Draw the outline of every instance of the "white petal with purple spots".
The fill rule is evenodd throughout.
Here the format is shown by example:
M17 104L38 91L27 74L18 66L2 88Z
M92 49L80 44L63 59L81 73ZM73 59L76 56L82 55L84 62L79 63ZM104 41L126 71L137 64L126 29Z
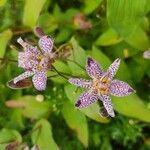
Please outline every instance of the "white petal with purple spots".
M96 61L89 57L87 59L86 70L90 77L93 78L97 78L101 77L101 76L103 72L101 66L99 66L99 65Z
M120 97L129 95L133 93L134 92L136 91L128 84L122 81L118 80L113 80L111 83L110 89L110 93L115 96L120 96Z
M110 66L108 69L108 71L107 71L110 79L112 79L115 75L119 67L120 63L120 59L116 59Z
M17 82L27 78L33 75L34 74L36 73L32 71L27 71L25 72L13 79L14 80L14 84L18 83Z
M27 52L19 52L18 57L18 67L21 67L25 69L30 69L31 71L33 67L34 69L38 63L37 59L33 57L35 57L36 56L31 57L33 56L31 55Z
M32 79L33 83L33 85L34 85L36 89L40 91L45 90L47 81L47 72L43 70L44 71L41 71L35 74Z
M116 116L115 115L113 108L113 107L110 96L108 95L103 95L103 100L102 101L104 106L107 111L108 114L112 117Z
M50 37L46 35L47 36L42 36L39 41L39 46L41 49L43 53L43 54L47 55L51 55L50 54L53 48L53 39Z
M99 96L95 94L90 92L84 92L86 93L82 93L79 98L75 105L75 106L79 108L83 108L88 106L93 103L97 101L99 97L97 97Z
M37 47L35 47L28 43L22 40L21 36L20 38L17 39L17 41L24 49L24 51L28 51L28 53L33 53L31 54L37 55L38 53Z
M69 81L70 83L75 85L79 87L88 88L90 88L92 83L91 81L83 79L75 78L70 78Z

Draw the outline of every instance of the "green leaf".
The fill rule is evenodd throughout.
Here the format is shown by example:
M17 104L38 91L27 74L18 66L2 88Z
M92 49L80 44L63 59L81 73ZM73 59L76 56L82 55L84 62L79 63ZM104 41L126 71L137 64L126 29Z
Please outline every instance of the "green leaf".
M0 149L3 150L7 150L4 148L8 147L6 146L10 144L9 143L13 142L17 142L18 144L22 142L22 138L19 132L15 130L12 130L4 128L0 130Z
M72 20L73 16L77 14L78 12L78 10L73 8L70 8L65 11L66 12L61 11L60 7L56 4L54 7L53 14L59 24L59 26L64 27L64 26L69 28L70 27L71 27Z
M25 128L24 121L24 119L22 115L22 110L18 109L15 109L12 113L11 115L10 126L14 125L12 126L16 128L21 128L21 129Z
M29 0L25 0L25 4L23 17L23 21L24 25L31 27L29 28L34 28L35 26L41 11L46 1L47 0L31 0L33 1Z
M66 122L70 128L76 131L78 139L83 143L85 147L88 147L88 128L86 118L81 112L76 109L75 109L74 105L71 104L69 100L64 100L63 104L62 113L66 121Z
M133 47L141 50L145 50L149 48L150 46L148 37L144 31L139 27L137 27L134 32L132 32L129 36L125 38L125 41Z
M4 6L7 1L8 0L0 0L0 7Z
M109 54L112 58L116 58L118 57L123 59L126 58L131 58L133 56L138 55L136 54L140 53L141 50L139 49L134 48L126 42L124 41L123 41L119 43L110 47L107 47L107 52L109 52Z
M8 43L12 36L12 31L8 29L9 30L6 30L1 33L0 34L0 57L3 58L6 50L6 47Z
M58 71L62 74L64 73L68 74L66 73L70 73L70 69L67 64L62 61L57 60L53 65L57 70ZM52 81L62 84L66 83L66 79L64 79L64 78L60 76L55 76L57 77L51 78ZM51 71L47 73L49 74L48 75L49 77L57 74L55 71L55 73Z
M6 141L6 143L14 141L22 142L22 138L20 134L15 130L12 130L3 128L3 129L0 130L0 143L5 143Z
M100 35L96 41L96 45L105 46L107 46L119 43L121 40L122 42L122 39L114 29L110 28L108 30L101 35Z
M130 117L133 117L146 122L150 122L150 109L148 109L148 107L144 104L142 99L141 99L135 94L130 96L120 98L118 97L112 97L113 103L115 110L116 110L120 113Z
M149 0L146 0L146 11L145 11L147 14L150 10L150 5Z
M45 14L40 15L38 21L39 26L42 28L45 33L50 33L54 31L58 28L58 23L55 17L52 15L48 13L43 13Z
M72 56L74 60L78 62L81 66L85 66L86 56L86 54L84 50L80 47L78 43L75 39L76 38L72 38L70 42L71 42L73 49L73 55Z
M67 28L63 28L61 29L60 30L60 31L57 36L55 40L57 42L55 43L60 43L66 41L69 37L71 35L71 31Z
M43 101L41 102L37 101L35 96L23 96L25 97L21 97L19 101L18 99L18 103L23 106L23 108L22 112L25 117L33 119L38 119L43 117L47 117L51 112L51 103L48 101Z
M81 109L79 110L85 114L85 115L98 122L107 123L109 120L100 116L99 112L100 108L98 104L96 103L93 104L86 108ZM76 101L79 96L83 91L82 91L78 89L78 90L79 91L75 92L76 91L76 87L72 85L66 85L65 88L65 92L68 98L72 103L73 104L75 104Z
M84 1L85 5L83 10L85 14L90 14L91 13L101 4L102 0L91 0L93 1L89 0L86 0Z
M34 127L32 135L32 140L33 144L36 144L39 148L41 150L48 150L50 149L55 150L59 150L59 148L55 142L52 135L52 128L50 124L47 120L43 119L42 119L38 121Z
M129 64L129 69L131 73L132 77L135 82L140 82L142 79L144 75L146 70L150 70L148 69L149 67L148 66L150 65L147 64L147 60L146 62L142 57L138 57L136 58L135 56L135 58L129 61L128 66Z
M145 15L146 11L147 0L138 1L136 0L107 0L107 16L109 24L112 27L120 34L124 37L130 36L129 35L133 32L134 32L136 28L140 22L142 17Z
M145 31L148 31L149 29L149 24L150 26L149 19L149 18L145 16L146 17L143 17L140 23L140 27Z
M59 6L56 4L54 7L53 11L53 15L56 19L58 21L62 21L63 19L63 14Z
M86 61L86 54L84 50L78 45L77 41L73 38L72 37L71 42L73 49L71 56L70 55L69 59L74 61L75 62L69 61L68 60L68 64L71 70L74 75L86 76L85 70L84 69Z

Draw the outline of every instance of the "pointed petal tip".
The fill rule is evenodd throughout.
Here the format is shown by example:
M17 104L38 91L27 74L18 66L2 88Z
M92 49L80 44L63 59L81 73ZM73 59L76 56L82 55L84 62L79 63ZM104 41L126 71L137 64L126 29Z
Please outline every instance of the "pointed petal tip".
M87 60L87 65L90 66L91 66L91 64L93 61L94 60L90 57L88 57Z
M76 107L79 107L81 105L81 101L79 99L75 104Z
M24 42L22 38L20 36L17 40L18 43L20 44Z
M118 63L120 63L121 59L119 58L118 57L115 61Z
M129 93L135 93L136 91L134 89L130 88L128 90Z
M110 114L111 117L114 118L115 117L115 113Z

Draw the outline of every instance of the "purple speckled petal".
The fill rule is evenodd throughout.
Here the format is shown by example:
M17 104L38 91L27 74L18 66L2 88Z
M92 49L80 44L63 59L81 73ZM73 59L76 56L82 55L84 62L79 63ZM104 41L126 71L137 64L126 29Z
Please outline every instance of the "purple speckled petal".
M83 108L88 106L93 103L97 101L99 97L97 97L99 96L93 93L87 92L83 93L82 93L79 98L75 105L75 106L79 108Z
M28 43L22 40L21 36L20 38L17 39L17 41L24 49L24 51L28 51L29 54L37 55L38 53L37 47L35 47Z
M25 52L19 52L18 55L18 67L26 68L26 64L25 66L26 62L26 56Z
M21 67L28 70L34 68L35 68L38 63L37 59L34 57L37 55L32 55L26 51L27 52L19 52L18 57L18 67Z
M41 49L43 53L43 54L47 55L51 55L50 54L53 48L53 39L49 36L42 36L39 40L39 46Z
M83 79L75 78L70 78L69 81L70 83L80 87L86 88L90 88L92 83L91 81Z
M36 73L32 71L27 71L18 76L13 79L15 85L18 81L20 81L29 77L33 75L34 74Z
M40 91L45 90L47 81L47 72L43 70L44 71L41 71L35 74L32 79L33 83L33 85L34 85L36 89Z
M110 96L108 95L103 95L103 100L102 101L104 106L107 111L107 112L111 117L115 117L115 113L114 112L113 107Z
M86 70L90 77L93 78L97 78L101 77L101 76L103 72L101 67L96 61L89 57L87 59Z
M120 59L119 58L117 59L112 63L108 69L108 71L107 71L110 79L112 79L115 75L119 67L120 63Z
M122 81L117 80L113 80L111 83L110 89L110 93L115 96L119 96L120 97L129 95L133 93L134 92L136 91L131 87L131 86L126 83Z

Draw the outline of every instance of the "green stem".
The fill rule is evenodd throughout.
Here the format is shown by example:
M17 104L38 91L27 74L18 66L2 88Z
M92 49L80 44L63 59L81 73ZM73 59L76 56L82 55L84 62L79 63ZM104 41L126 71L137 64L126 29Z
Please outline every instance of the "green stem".
M6 61L15 62L15 63L19 61L7 58L0 58L1 61Z
M68 80L69 78L65 76L61 73L53 66L52 67L56 73L65 79Z

